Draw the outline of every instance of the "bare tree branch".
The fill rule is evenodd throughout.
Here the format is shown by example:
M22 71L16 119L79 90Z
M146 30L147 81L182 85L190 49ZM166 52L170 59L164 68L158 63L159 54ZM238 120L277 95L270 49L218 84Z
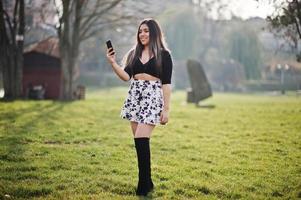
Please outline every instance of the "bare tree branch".
M125 20L129 20L134 19L133 16L121 16L117 18L112 20L108 20L104 22L95 23L93 26L95 26L96 28L94 30L90 30L87 32L85 32L85 34L80 36L80 40L82 41L88 39L92 36L98 33L99 32L100 32L106 28L106 25L115 24L116 26L116 22L121 22L119 23L125 24L120 21L123 20L121 21ZM101 26L99 27L96 26Z
M86 16L83 16L84 19L86 17L86 20L83 20L82 23L83 24L81 28L81 34L79 35L84 35L92 24L96 22L100 16L107 12L113 8L119 3L122 1L120 0L116 0L111 3L111 4L99 11L97 11L97 10L99 6L99 2L101 1L97 1L97 4L92 14L88 15L88 17Z

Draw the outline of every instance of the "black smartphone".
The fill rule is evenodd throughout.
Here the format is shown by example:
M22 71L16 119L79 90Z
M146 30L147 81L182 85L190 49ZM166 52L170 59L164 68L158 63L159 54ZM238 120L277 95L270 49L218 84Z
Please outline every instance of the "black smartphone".
M111 48L112 48L109 52L112 52L113 50L113 48L112 44L110 40L106 41L106 44L108 49ZM114 52L112 55L114 55L116 53Z

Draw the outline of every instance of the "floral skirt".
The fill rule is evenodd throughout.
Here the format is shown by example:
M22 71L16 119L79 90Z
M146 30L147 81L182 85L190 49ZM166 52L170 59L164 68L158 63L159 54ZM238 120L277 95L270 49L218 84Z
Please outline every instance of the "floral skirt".
M120 116L124 119L128 119L128 120L140 123L156 125L160 123L160 115L164 105L162 87L161 81L157 81L141 80L132 79L131 82L127 97L121 110Z

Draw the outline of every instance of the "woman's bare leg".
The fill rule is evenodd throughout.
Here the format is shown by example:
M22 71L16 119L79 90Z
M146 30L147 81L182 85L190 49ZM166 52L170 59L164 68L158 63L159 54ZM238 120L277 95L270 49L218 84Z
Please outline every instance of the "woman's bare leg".
M134 137L135 135L135 134L137 127L138 123L136 122L131 122L133 121L130 122L133 135Z
M139 123L136 128L136 129L134 137L137 138L145 137L150 138L151 136L151 134L153 130L155 127L155 125L152 125Z

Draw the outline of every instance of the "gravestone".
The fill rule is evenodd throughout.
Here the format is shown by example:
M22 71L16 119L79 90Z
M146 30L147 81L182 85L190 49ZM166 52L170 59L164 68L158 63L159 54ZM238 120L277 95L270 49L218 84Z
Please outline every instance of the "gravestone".
M197 106L200 101L212 96L212 90L205 73L200 63L194 60L188 60L187 63L187 69L190 81L191 87L187 92L187 102L190 103L195 103Z

